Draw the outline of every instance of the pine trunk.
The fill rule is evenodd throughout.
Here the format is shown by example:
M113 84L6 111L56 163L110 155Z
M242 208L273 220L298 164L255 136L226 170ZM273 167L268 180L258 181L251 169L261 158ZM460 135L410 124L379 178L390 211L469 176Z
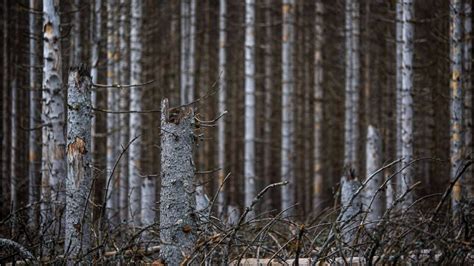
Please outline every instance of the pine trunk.
M324 10L322 0L317 0L316 5L315 32L314 72L314 146L314 174L313 197L314 197L313 204L313 209L316 213L322 210L323 198L323 187L322 164L322 138L323 106L323 90L322 86L323 76L322 54L323 36L323 14Z
M255 2L252 0L246 0L245 5L245 129L244 164L245 192L244 196L245 200L244 203L246 207L250 206L256 194L255 181ZM253 213L249 213L248 219L253 218Z
M119 35L119 41L120 53L119 51L120 60L119 64L120 72L119 80L121 84L130 84L130 72L129 65L130 59L129 50L129 38L127 25L127 18L129 14L129 7L126 0L120 0L120 12ZM128 206L129 196L128 192L129 180L128 176L129 174L128 150L123 153L120 163L120 177L119 199L120 221L126 221L128 218ZM125 113L120 113L119 120L120 118L120 146L125 147L129 144L129 114ZM122 111L129 110L129 89L121 89L119 93L120 95L119 109Z
M31 228L37 228L39 215L36 203L39 201L39 189L40 173L39 169L41 154L41 149L38 131L36 130L30 130L28 133L28 173L29 189L28 202L31 206L30 212L29 212ZM40 122L39 101L41 93L39 86L36 68L38 64L37 54L39 53L38 48L37 39L30 37L29 42L29 105L29 129L37 128ZM29 12L29 34L32 35L39 34L39 31L35 12ZM33 10L38 9L38 1L34 0L29 0L29 8Z
M281 180L289 183L282 187L282 210L286 210L285 216L291 216L295 213L294 209L295 199L294 190L295 186L294 165L293 159L294 159L294 100L293 60L294 30L294 0L284 0L282 8L283 16L282 49L282 119L281 160Z
M473 153L473 143L472 138L473 134L472 107L472 77L471 79L472 64L472 0L464 0L464 30L463 71L467 74L463 75L464 101L464 127L465 133L464 137L465 149L464 154L468 155ZM468 199L474 200L474 179L473 181L474 168L473 167L467 170L464 177Z
M385 205L384 200L384 195L381 188L384 181L383 170L376 174L375 174L382 166L382 141L379 133L377 129L370 125L369 124L367 132L366 153L366 164L367 178L370 178L364 189L364 200L363 205L364 209L367 213L366 223L369 228L373 228L376 226L376 222L382 217Z
M135 113L130 113L130 139L138 138L131 144L129 151L129 193L130 197L129 206L129 218L133 225L139 226L141 222L141 204L142 195L141 191L142 181L141 173L142 167L141 163L142 159L142 119L141 114ZM131 38L130 42L131 48L130 59L131 79L131 84L140 84L142 80L142 20L143 4L141 0L133 0L131 8L132 17L131 18ZM142 106L141 102L143 97L142 88L138 87L132 87L130 91L130 110L141 110Z
M118 157L118 139L116 119L116 114L109 112L106 116L107 137L106 146L106 173L107 177L106 188L107 193L106 198L107 216L112 226L116 226L119 220L118 203L118 199L119 191L117 186L118 184L117 170L113 172L114 166ZM107 8L107 84L111 85L116 82L115 69L117 63L116 60L117 53L116 44L115 24L116 20L115 15L117 15L116 8L117 3L116 0L108 0L106 8ZM112 87L107 87L107 106L110 111L117 111L118 104L117 89Z
M219 84L218 107L219 114L226 112L226 99L227 83L226 68L227 58L226 49L227 43L226 24L227 0L220 0L219 5L219 49L218 53L219 61L218 69L219 75L218 80ZM217 143L218 141L217 154L217 159L219 171L218 176L219 179L218 186L222 188L218 196L218 214L221 215L224 213L224 208L226 196L226 191L223 185L226 170L225 166L226 152L226 143L225 132L226 130L224 118L220 118L217 125L218 129Z

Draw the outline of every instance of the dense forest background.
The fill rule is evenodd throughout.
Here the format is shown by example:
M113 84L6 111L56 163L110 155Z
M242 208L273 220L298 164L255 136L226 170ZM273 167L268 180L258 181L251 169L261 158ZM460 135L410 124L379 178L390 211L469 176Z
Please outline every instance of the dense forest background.
M169 107L191 106L196 118L194 160L197 201L207 206L217 193L215 208L210 211L218 217L228 217L232 211L242 213L258 193L269 184L290 181L287 185L268 190L249 215L274 215L287 208L286 217L296 221L305 221L339 205L341 193L341 177L363 181L378 169L395 162L395 166L386 167L380 172L383 198L378 198L387 209L395 197L407 189L401 183L417 184L410 193L420 208L435 208L448 187L460 194L469 211L474 193L473 168L464 169L460 180L455 177L472 158L471 1L411 0L400 1L342 0L333 1L283 0L232 1L220 0L145 1L136 0L56 1L22 1L2 0L1 55L1 179L0 235L25 243L27 239L36 239L34 233L44 220L41 205L46 203L45 186L60 194L63 188L54 183L56 173L49 168L58 159L44 148L58 141L54 134L66 130L67 115L62 110L57 123L49 103L67 108L68 75L77 65L85 66L92 78L91 197L92 220L96 221L105 213L111 225L147 226L159 221L162 157L162 99L169 98ZM47 83L52 72L60 76L59 88ZM371 155L371 132L379 137L375 142L377 157ZM62 96L54 100L55 89L63 90ZM66 147L64 137L57 147Z

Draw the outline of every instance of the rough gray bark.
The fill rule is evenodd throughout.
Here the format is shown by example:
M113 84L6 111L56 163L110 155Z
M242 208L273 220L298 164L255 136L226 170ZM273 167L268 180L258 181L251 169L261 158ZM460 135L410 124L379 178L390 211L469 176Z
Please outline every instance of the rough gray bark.
M52 230L57 230L59 222L64 205L64 177L68 174L66 173L65 138L65 102L62 78L62 66L60 41L61 37L60 32L60 22L57 1L51 0L43 0L43 77L42 106L42 122L48 126L43 126L42 139L43 144L42 153L42 200L44 203L42 204L43 226L54 219Z
M226 93L227 89L226 72L226 62L227 58L226 53L227 40L226 29L226 16L227 0L219 0L219 49L218 53L219 59L219 81L218 110L220 115L226 111ZM218 210L218 214L221 215L224 213L224 207L226 195L226 191L224 188L223 184L225 177L225 166L226 150L225 144L226 140L225 135L225 119L219 119L217 123L218 130L217 141L217 159L219 171L218 174L219 181L217 186L222 187L219 193L217 202Z
M80 257L87 253L91 245L91 233L90 229L91 217L91 209L88 203L89 196L92 188L91 163L91 113L92 109L91 100L91 78L88 70L82 67L75 67L70 70L68 81L68 95L67 104L68 108L67 119L67 169L66 188L65 237L64 248L68 263L72 265L78 260L82 262L88 261L90 258Z
M162 244L160 251L160 256L166 265L179 265L189 256L193 249L195 241L197 240L197 229L195 209L195 188L193 180L194 176L193 149L194 141L193 128L194 118L192 109L187 107L185 108L173 109L168 109L168 99L163 99L162 104L161 131L161 165L160 224L161 229L160 234Z
M414 12L414 7L413 0L402 0L403 2L402 6L403 10L402 31L402 78L401 101L401 131L402 159L403 157L402 165L403 169L398 183L397 195L403 195L413 183L413 170L411 166L406 167L413 159L413 98L412 94L413 90L413 63L414 41L414 26L413 22ZM405 196L402 206L403 210L413 202L413 198L411 192Z
M39 189L40 173L39 169L41 154L41 149L38 131L36 130L30 130L28 133L28 173L29 189L28 202L31 206L29 214L31 228L36 228L38 224L39 213L38 212L39 209L35 203L39 201ZM29 42L29 105L29 128L37 128L40 122L39 101L41 95L38 80L36 68L38 64L37 54L39 53L36 39L30 37ZM29 12L29 34L39 34L39 28L37 23L36 14L33 12ZM35 11L38 7L38 1L34 0L29 0L29 8Z
M106 120L107 135L106 146L106 172L107 180L106 184L108 185L106 198L107 216L112 225L116 225L119 219L118 202L119 192L117 170L112 175L112 171L118 157L119 147L119 143L116 120L116 114L112 113L106 113ZM116 53L117 53L115 28L117 3L117 0L109 0L106 2L107 16L107 84L111 85L116 83L115 68L117 63L116 60ZM119 104L118 99L118 92L116 88L108 87L107 90L107 107L109 110L116 111Z
M462 0L450 0L450 56L451 68L450 91L450 112L451 116L450 123L450 155L451 167L450 176L451 180L455 180L462 165L463 131L463 112L462 77L462 28L463 26L461 16L462 4ZM463 207L462 204L465 198L465 188L462 187L463 180L462 176L454 185L452 192L452 211L455 219L458 219Z
M245 80L244 84L245 88L245 121L244 172L245 187L244 200L245 206L250 206L256 194L255 181L255 2L252 0L246 0L245 5ZM247 217L247 219L252 219L254 214L252 211Z
M473 145L472 136L473 132L472 125L473 127L472 114L472 79L470 74L463 75L464 101L464 128L465 132L464 137L465 149L464 153L467 155L472 154L473 150ZM472 0L464 0L464 32L463 55L463 72L465 73L471 73L472 69ZM464 178L468 199L474 199L474 185L473 176L474 170L471 166L471 169L466 171Z
M315 33L314 68L314 144L314 163L313 200L313 209L316 213L321 210L323 201L323 187L322 164L322 133L323 111L323 90L322 86L323 76L322 53L323 35L323 13L324 9L322 0L316 1Z
M142 130L142 118L140 114L136 113L130 113L130 139L139 138L129 147L129 194L130 198L129 205L129 218L133 225L139 226L141 222L141 189L142 183L141 168L142 138L141 140ZM130 47L131 45L130 56L131 84L142 84L142 13L143 5L142 0L132 0L131 11L131 34ZM142 89L138 87L132 87L130 91L130 110L141 110L142 106L141 101L143 97Z
M370 124L367 131L366 154L366 167L367 177L372 177L364 188L363 207L367 214L366 221L368 228L373 228L378 220L382 217L385 205L384 200L384 194L379 189L384 182L383 170L374 176L372 175L382 167L382 142L378 130L371 125Z
M122 84L130 84L130 71L129 39L127 23L127 19L129 14L129 6L125 0L120 0L120 11L119 34L119 65L120 71L119 82ZM120 171L119 181L120 185L119 190L119 199L120 221L122 222L128 220L128 206L129 196L128 192L129 180L129 171L128 150L123 152L120 164ZM122 113L119 115L120 125L120 146L123 147L127 146L129 142L129 113ZM121 89L119 93L120 95L119 110L129 110L129 89Z
M281 180L289 183L282 187L282 210L287 210L285 216L292 216L294 213L294 208L290 208L295 204L295 199L294 190L295 186L294 165L293 161L294 157L294 99L293 58L294 32L294 0L284 0L282 8L283 16L282 49L282 115L281 164Z
M346 174L341 178L341 212L339 221L340 223L343 240L347 243L352 243L356 235L354 231L354 225L359 223L360 219L359 215L362 209L362 198L360 194L356 196L356 193L361 185L358 179L354 174L353 170L348 170Z

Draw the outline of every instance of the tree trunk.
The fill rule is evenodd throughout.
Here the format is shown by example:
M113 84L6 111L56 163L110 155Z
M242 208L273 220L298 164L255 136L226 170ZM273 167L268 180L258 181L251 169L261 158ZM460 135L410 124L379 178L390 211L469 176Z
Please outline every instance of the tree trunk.
M360 85L360 14L360 5L359 0L352 0L352 10L351 8L352 15L351 40L352 44L351 49L352 47L351 69L352 73L351 90L352 93L351 97L352 127L352 140L351 142L353 146L351 149L351 159L352 157L351 163L356 171L356 173L360 174L360 161L359 157L362 156L362 153L358 152L360 148L359 111Z
M273 182L272 177L272 115L273 110L272 105L272 93L275 91L273 79L273 42L272 9L272 0L266 0L265 21L266 25L265 32L264 68L264 85L265 89L264 110L264 138L263 155L264 179L265 185L271 184ZM269 207L274 202L271 197L266 197L265 204Z
M255 173L255 2L252 0L246 0L245 5L245 136L244 159L244 168L245 188L244 203L246 207L250 206L256 194ZM247 219L253 219L253 213L249 213Z
M89 261L88 257L82 257L82 255L86 255L91 245L91 233L90 229L91 217L91 208L88 203L92 188L91 164L91 112L92 108L91 103L91 79L90 75L86 69L81 67L75 67L70 70L68 82L68 110L67 117L68 121L67 130L67 168L66 191L66 205L65 220L66 220L64 249L69 264L73 264L78 261L84 262Z
M134 226L139 226L141 222L141 202L142 196L141 191L142 181L141 172L142 168L141 164L142 158L142 119L141 114L135 113L130 113L130 139L139 138L129 147L129 193L130 197L129 206L129 218ZM131 18L131 38L130 43L131 47L130 54L131 84L142 84L142 14L143 4L141 0L133 0L131 8L132 17ZM132 87L130 91L130 110L142 110L142 105L141 101L143 97L142 88L138 87Z
M352 104L353 86L352 87L353 79L353 70L352 65L353 52L352 29L353 25L352 18L352 0L346 0L345 5L345 99L344 142L344 167L354 167L353 163L354 159L352 156L354 147L353 138L353 123L352 123L354 114L351 108Z
M116 119L116 114L110 112L106 114L107 139L106 148L106 158L107 192L106 199L107 215L108 219L112 225L116 225L119 219L118 204L118 196L119 196L117 171L112 173L115 164L118 157L118 139ZM117 15L116 9L117 2L114 0L108 0L106 8L107 8L107 84L111 85L116 82L115 72L116 58L117 54L115 34L116 20L115 15ZM117 96L118 92L116 88L110 87L107 90L107 108L112 111L117 111L118 102L117 101L118 97Z
M100 50L100 45L102 33L102 18L101 14L102 6L102 0L95 0L92 8L91 17L91 22L94 22L91 30L92 34L91 55L91 71L92 83L94 84L98 83L98 69ZM92 136L91 140L92 154L92 164L96 166L96 159L97 155L95 153L97 149L96 145L97 131L97 118L95 113L92 118L91 125L92 130L91 134ZM91 93L92 106L97 107L97 94L96 90L92 90ZM95 174L92 175L95 176Z
M39 162L41 154L39 135L37 130L30 130L28 133L28 173L29 189L28 202L31 207L29 212L31 229L32 228L36 231L39 216L38 209L36 204L39 200L39 183L40 179ZM39 101L41 93L39 86L36 68L38 64L37 56L38 56L38 50L37 39L30 37L29 42L29 105L29 129L37 128L40 122ZM39 31L35 12L29 12L29 35L39 35ZM34 0L29 0L29 8L35 11L38 7L38 1Z
M295 183L294 170L294 120L293 114L294 110L294 100L293 59L294 29L294 0L284 0L282 8L283 16L282 49L282 124L281 157L281 180L289 183L282 187L282 210L286 210L285 216L292 216L294 212L295 197L294 192Z
M219 84L218 107L219 114L226 112L226 100L227 82L226 69L227 57L226 48L227 44L226 25L227 0L219 0L219 49L218 53L219 61L218 69L219 75L218 80ZM219 179L218 186L222 188L218 196L218 214L221 215L224 213L224 208L226 196L226 191L224 188L223 184L226 173L225 162L226 156L226 143L225 132L226 130L224 117L217 121L218 133L217 140L218 144L217 151L217 159L219 171L218 176Z
M323 76L322 56L323 34L323 17L324 7L322 1L318 0L316 4L315 33L314 71L314 145L314 180L313 191L314 195L313 206L315 213L322 210L323 198L323 187L322 164L322 138L323 106L323 90L322 86Z
M82 21L81 12L81 4L80 0L74 0L73 7L73 12L71 32L71 49L70 60L69 64L71 67L79 65L82 61L82 54L81 25Z
M362 199L360 194L358 195L355 194L359 188L361 184L357 178L354 174L353 170L349 169L341 179L341 212L339 220L341 228L343 239L346 243L353 244L356 235L354 229L355 225L359 223L359 217L362 207Z
M62 78L62 67L60 42L61 38L60 33L60 22L57 2L53 0L45 0L43 3L43 56L44 60L43 71L42 118L43 123L47 125L43 127L42 140L43 144L42 155L42 203L43 226L48 226L58 237L61 233L57 231L62 220L62 214L64 206L64 177L67 175L66 170L65 147L66 143L65 138L65 106L64 92ZM49 226L50 221L53 221L53 225Z
M463 134L462 130L463 124L463 108L462 85L462 27L463 27L461 18L462 2L461 0L450 0L450 59L451 65L450 94L450 111L451 115L450 124L450 142L451 180L455 179L462 166L462 160ZM458 220L462 210L462 203L465 198L465 188L462 187L463 179L462 177L457 180L453 188L452 195L452 209L455 220Z
M467 74L463 75L464 101L464 124L465 136L464 134L465 149L464 154L468 155L473 153L473 143L472 138L473 132L472 125L473 127L472 114L472 81L471 79L472 63L472 0L464 0L464 30L463 71ZM467 196L468 199L474 199L474 183L473 178L474 170L472 167L466 171L464 178L466 186Z
M120 12L119 35L119 48L120 63L119 61L120 73L119 80L121 84L130 84L130 72L129 65L130 59L129 50L129 38L127 24L127 19L129 14L129 6L125 0L120 0ZM120 177L119 199L120 221L126 221L128 218L128 206L129 196L128 192L129 180L129 172L128 149L122 156L120 163ZM125 113L120 113L120 147L126 147L129 141L129 114ZM128 89L121 89L119 93L120 95L120 110L124 111L129 109L129 102L130 98Z
M413 168L407 165L413 160L413 95L413 78L414 28L413 19L414 15L414 5L412 0L403 0L402 6L403 10L402 31L402 77L401 100L401 134L402 156L403 160L402 163L401 180L399 178L397 194L401 195L406 192L413 183ZM402 203L402 209L406 209L413 201L413 196L409 192Z
M177 109L168 109L168 99L162 101L161 134L161 164L162 168L161 172L160 217L160 225L161 229L160 234L162 244L160 251L160 256L166 265L179 265L189 256L193 249L195 241L197 240L197 230L195 210L194 180L193 147L194 143L193 128L194 119L192 109L188 107Z
M196 6L196 0L182 0L181 3L181 105L192 102L194 99L194 86L195 58L194 60L195 52L195 36L196 20L195 16Z
M8 54L8 43L9 37L8 22L10 17L8 13L8 1L4 0L3 3L4 10L3 15L3 20L2 53L3 54L2 61L2 75L3 73L2 82L2 146L3 148L1 152L2 159L1 162L1 171L2 177L0 181L1 183L1 199L4 203L9 201L8 191L9 191L8 185L9 167L9 159L10 157L8 144L9 146L9 115L8 117L9 109L8 111L9 94L10 90L8 90L9 79ZM9 211L8 206L1 206L1 214L6 216Z
M369 124L367 132L366 153L366 164L367 178L371 178L364 189L364 198L363 207L367 214L366 222L369 228L373 228L376 226L376 222L382 217L385 205L384 200L384 194L379 189L384 182L383 170L374 176L375 172L382 167L382 142L378 130Z

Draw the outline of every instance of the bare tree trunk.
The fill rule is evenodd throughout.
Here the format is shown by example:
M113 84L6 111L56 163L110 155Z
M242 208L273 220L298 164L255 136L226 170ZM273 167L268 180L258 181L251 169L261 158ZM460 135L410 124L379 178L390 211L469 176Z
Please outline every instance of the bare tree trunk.
M161 132L161 163L162 167L161 174L160 215L160 225L161 229L160 234L162 244L160 251L160 256L166 265L180 265L189 256L193 249L195 241L197 240L197 228L195 210L196 199L194 194L195 188L193 181L194 177L193 150L193 125L194 119L192 109L188 107L177 109L168 109L168 100L164 99L162 103Z
M451 169L450 174L451 180L455 179L461 167L462 161L463 133L462 129L463 125L463 108L462 85L462 27L463 27L461 18L462 2L461 0L450 0L450 57L451 65L450 94L451 95L450 108L451 117L450 122L450 151ZM452 209L455 220L458 220L463 207L462 204L465 198L465 188L462 187L463 180L462 176L454 185L452 193Z
M90 75L86 69L81 67L75 67L70 70L68 82L68 110L67 117L68 121L67 130L67 168L66 191L65 233L66 231L64 246L66 257L69 265L73 265L78 261L85 262L89 261L91 257L81 257L86 255L91 246L91 233L90 229L91 217L90 207L88 203L92 188L91 164L91 113L92 109L91 102L91 79Z
M283 16L282 51L282 124L281 157L281 180L289 182L287 185L282 187L282 210L287 210L285 216L292 216L294 213L295 196L294 193L295 184L294 167L294 116L294 100L293 59L294 29L294 0L284 0L282 8Z
M71 33L71 52L69 65L72 66L70 67L79 65L82 61L82 54L81 25L82 21L81 14L81 4L80 0L74 0L73 8L73 12Z
M226 101L227 81L226 68L227 58L226 49L227 43L226 24L227 0L219 0L219 54L218 52L219 62L218 68L219 74L218 83L219 81L218 109L220 115L226 111ZM225 123L225 119L219 119L218 124L218 134L217 139L218 143L217 154L217 159L219 171L218 176L219 179L218 186L222 188L218 196L218 214L221 215L224 213L224 207L226 196L226 191L223 185L226 170L225 165L226 152Z
M402 78L401 101L401 131L402 137L401 141L402 149L402 167L404 168L401 172L401 179L398 180L398 188L397 193L401 195L406 192L413 183L413 170L411 166L407 166L413 159L413 98L412 94L413 90L413 77L414 29L413 19L414 15L414 5L412 0L402 0L403 2L402 6L403 10L402 31ZM402 208L404 209L410 205L414 200L410 192L405 198L402 204Z
M252 0L246 0L245 5L245 131L244 164L245 192L244 198L245 198L244 206L250 206L256 194L255 181L255 36L255 2ZM252 219L254 214L249 212L247 219Z
M473 135L472 106L472 82L471 78L472 64L472 0L464 0L464 23L463 66L464 76L463 74L464 102L464 127L465 133L464 137L465 147L465 154L472 156L473 148L472 133ZM474 184L473 175L474 171L472 167L466 172L464 177L467 194L467 199L474 199Z
M139 226L141 222L142 196L141 190L142 182L141 172L142 168L141 164L142 158L142 118L140 114L136 113L130 113L130 139L139 138L130 146L129 153L129 193L130 197L129 206L129 218L134 226ZM131 48L130 56L131 70L131 84L142 84L142 13L143 5L142 0L133 0L131 8L132 17L131 18L131 38L130 42ZM132 87L130 93L130 110L141 110L142 106L141 101L143 97L142 89L138 87Z
M314 71L314 145L314 180L313 191L314 195L313 206L313 211L316 213L322 209L323 199L323 187L322 164L322 133L323 111L323 90L322 86L323 76L322 60L323 30L323 17L324 7L322 1L318 0L316 4L315 33Z
M43 127L43 133L42 140L43 144L42 155L42 200L45 204L42 204L43 226L49 226L49 221L53 223L49 232L55 232L56 236L61 235L58 230L60 222L63 220L62 215L64 204L64 178L66 175L65 142L65 105L64 92L62 78L62 67L60 42L61 38L60 31L60 22L57 2L53 0L43 0L43 56L44 60L43 71L42 118L43 123L47 125Z
M98 83L98 68L100 49L100 45L102 33L102 20L101 16L102 4L102 0L96 0L92 6L91 19L91 25L92 23L91 31L92 35L91 58L91 71L92 83L94 84ZM96 155L95 153L97 148L96 146L97 130L96 115L94 114L92 118L91 125L92 130L91 135L92 136L91 140L92 164L96 166ZM91 96L92 106L97 107L97 95L96 90L91 90Z
M352 37L351 40L352 44L351 48L352 48L351 68L352 74L351 88L352 96L351 94L352 130L351 142L353 146L351 149L352 154L351 155L351 165L353 165L354 169L360 173L360 161L359 157L362 156L362 153L358 152L361 147L359 146L360 142L359 117L360 79L360 9L360 5L359 0L352 0L352 22L351 33Z
M195 16L196 8L196 0L182 0L181 3L181 57L181 104L191 103L194 99L194 86L195 58L194 60L195 52L195 36L196 20Z
M118 202L119 191L117 186L118 182L117 171L112 173L115 164L118 157L118 137L116 125L116 114L112 113L107 113L106 118L107 137L106 150L106 158L107 192L106 199L107 215L108 219L112 225L116 225L119 219ZM115 74L116 56L117 52L115 35L115 29L117 1L115 0L109 0L106 2L107 14L107 84L112 85L116 80ZM107 90L107 108L112 111L117 111L118 102L117 101L117 89L110 86Z
M265 21L266 25L265 32L264 68L264 85L265 89L264 110L264 149L263 153L264 175L264 180L266 185L272 183L272 144L271 146L272 138L272 93L275 91L273 85L273 45L274 39L273 41L272 10L272 0L266 0ZM271 197L267 197L265 202L269 207L272 203Z
M397 0L396 5L396 147L396 158L402 158L402 137L401 116L402 106L401 102L402 96L402 76L403 42L403 31L402 33L403 25L403 0Z
M3 22L2 50L3 57L2 64L2 71L3 75L2 80L2 146L3 148L1 152L2 159L1 162L1 168L2 179L0 180L2 188L1 189L1 200L5 202L9 201L8 193L9 189L8 184L9 169L8 171L9 163L8 158L10 158L9 153L8 145L9 141L8 134L9 127L8 106L9 93L8 86L9 82L8 51L8 32L9 34L8 25L9 18L8 9L8 1L4 0L3 5L4 9L2 22ZM8 212L8 206L2 206L1 210L1 214L6 215Z
M38 208L36 204L39 200L39 183L40 179L39 162L41 154L41 149L38 131L36 130L30 130L28 133L28 171L29 189L28 202L31 206L29 214L31 227L34 231L37 228L39 215ZM29 43L29 105L29 129L37 128L40 122L39 101L41 93L39 86L36 68L38 64L37 54L39 53L38 49L37 40L30 36ZM29 35L35 35L39 33L39 31L36 17L37 15L33 12L29 12ZM38 7L38 1L34 0L29 0L29 8L35 11Z
M355 194L360 187L360 183L355 174L351 169L348 169L344 176L341 179L341 212L339 221L341 225L342 236L344 241L350 244L354 241L355 237L354 227L358 228L354 226L359 223L359 216L362 209L362 198L360 194L358 195Z
M353 8L352 3L353 0L346 0L345 5L345 99L344 142L344 167L353 167L354 158L352 158L352 149L354 149L353 136L353 123L352 123L354 114L352 111L352 107L353 84L353 69L352 65L353 52L352 29L353 25L352 8Z
M18 110L18 78L17 73L18 71L16 66L18 62L18 56L14 55L12 71L13 73L10 74L12 78L11 87L11 95L10 128L11 132L10 163L10 211L12 214L12 222L11 227L14 237L18 230L17 226L17 222L18 216L17 217L18 203L18 185L19 181L18 174L18 163L17 156L19 147L18 130L18 117L19 119ZM18 31L18 26L15 26L15 35ZM18 37L14 38L17 39Z
M129 47L129 38L127 25L127 21L129 14L129 6L125 0L120 0L120 12L119 33L120 63L119 61L120 73L119 80L121 84L130 84L130 73L129 64L130 60ZM123 153L120 163L120 177L119 199L120 221L122 222L128 220L128 206L129 196L128 192L129 180L129 171L128 150ZM123 147L127 146L129 139L129 114L125 113L121 113L119 118L120 120L120 146ZM122 89L120 92L120 110L129 110L129 102L130 98L128 89Z
M384 200L384 194L379 189L384 182L384 176L382 171L374 176L375 172L382 167L382 142L378 130L369 124L367 132L366 153L366 166L367 178L371 178L364 189L364 198L363 207L367 214L366 222L369 228L373 228L376 226L376 222L382 217L385 205Z

